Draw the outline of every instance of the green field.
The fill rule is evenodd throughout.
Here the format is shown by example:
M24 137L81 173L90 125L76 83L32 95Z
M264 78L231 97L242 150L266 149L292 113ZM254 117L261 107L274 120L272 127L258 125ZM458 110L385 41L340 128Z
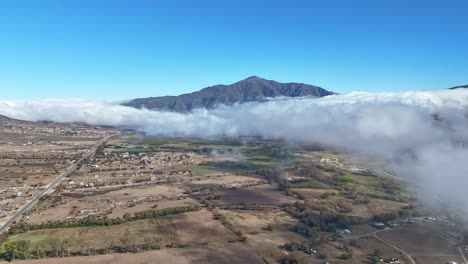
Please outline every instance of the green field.
M275 165L280 164L285 165L290 164L294 161L294 157L284 151L280 149L276 149L268 147L258 147L254 148L242 149L243 154L245 155L248 162L259 165Z
M266 166L242 161L220 161L218 162L205 162L198 165L197 165L200 170L210 171L217 172L227 172L234 173L238 172L247 171L258 170L267 168Z
M213 169L213 168L206 167L202 165L193 165L189 167L189 169L192 173L194 175L200 176L217 173L220 173L221 171Z
M176 233L176 229L171 218L160 218L158 219L149 219L130 222L121 225L90 227L81 227L38 230L20 234L9 238L1 246L3 252L6 244L19 241L30 241L30 251L49 256L84 255L102 252L121 252L136 251L161 248L166 246L177 247L181 245L180 239Z
M323 183L319 182L315 180L307 180L309 181L305 181L290 183L290 188L305 188L322 189L327 189L331 188L327 185Z

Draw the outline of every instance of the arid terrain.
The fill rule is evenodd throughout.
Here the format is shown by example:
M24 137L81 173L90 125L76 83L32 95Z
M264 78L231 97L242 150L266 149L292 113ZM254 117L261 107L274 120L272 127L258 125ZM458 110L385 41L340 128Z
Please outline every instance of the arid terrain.
M362 158L317 147L294 147L280 141L263 140L258 138L220 139L170 138L143 136L136 133L77 124L27 123L4 123L1 128L0 163L1 219L5 224L2 236L1 255L3 260L21 263L297 263L442 263L450 261L464 262L463 228L446 216L421 209L409 191L402 187L398 179L375 164ZM8 225L8 221L23 208L24 212Z

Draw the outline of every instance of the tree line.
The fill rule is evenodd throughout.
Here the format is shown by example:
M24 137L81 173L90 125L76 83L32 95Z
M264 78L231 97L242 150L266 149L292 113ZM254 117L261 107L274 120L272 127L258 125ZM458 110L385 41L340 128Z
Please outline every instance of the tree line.
M122 218L109 218L101 216L91 216L81 219L77 219L61 221L50 221L39 224L31 224L24 222L17 223L11 227L8 233L11 235L22 233L34 230L62 228L84 227L107 226L117 225L133 221L155 218L201 210L200 207L196 205L190 205L181 207L168 208L157 210L149 210L140 212L136 212L133 216L127 214Z

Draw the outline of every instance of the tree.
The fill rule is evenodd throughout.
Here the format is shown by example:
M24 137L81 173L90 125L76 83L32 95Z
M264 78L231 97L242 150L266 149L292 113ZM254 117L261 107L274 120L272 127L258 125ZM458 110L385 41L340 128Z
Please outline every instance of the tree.
M62 243L59 239L55 238L51 238L49 241L50 251L53 256L58 257L62 255L63 257L62 247Z
M281 263L284 264L301 264L303 263L297 256L293 255L289 255L287 256L282 258Z
M9 261L11 261L15 259L25 259L29 258L31 251L31 242L28 240L22 240L18 241L13 241L8 243L4 246L5 254L5 258Z
M122 244L122 249L125 253L126 252L130 251L130 247L132 243L132 234L128 228L124 233L120 239L120 241Z
M372 263L376 263L374 264L380 263L381 257L382 259L382 252L378 249L377 249L370 255L369 259L371 264Z

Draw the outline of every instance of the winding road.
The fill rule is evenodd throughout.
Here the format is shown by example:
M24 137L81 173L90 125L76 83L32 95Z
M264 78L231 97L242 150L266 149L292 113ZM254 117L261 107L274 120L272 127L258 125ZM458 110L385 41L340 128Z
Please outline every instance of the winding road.
M373 235L375 238L391 247L400 252L408 258L412 264L416 264L416 263L409 253L406 252L400 248L386 241L378 236L377 234L379 231L375 232L374 231ZM381 231L383 231L382 229Z

